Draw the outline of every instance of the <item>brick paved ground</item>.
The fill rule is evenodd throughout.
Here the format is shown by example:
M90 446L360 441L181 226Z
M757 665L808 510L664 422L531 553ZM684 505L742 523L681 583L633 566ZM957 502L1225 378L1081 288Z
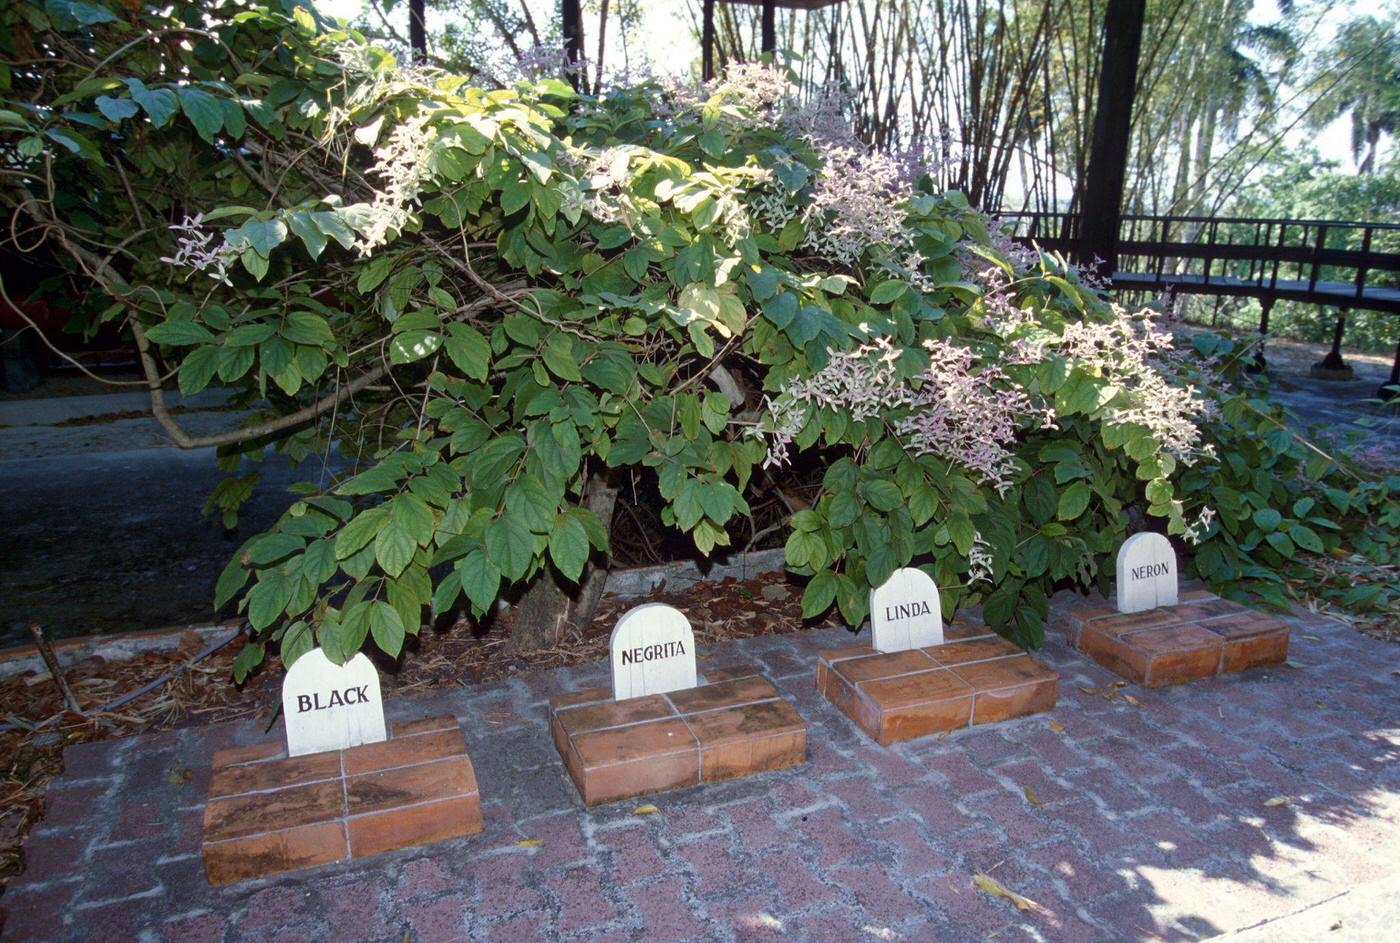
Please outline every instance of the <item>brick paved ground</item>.
M26 848L28 869L4 897L6 941L257 941L648 940L1106 940L1202 938L1298 912L1366 882L1393 881L1400 872L1400 652L1324 620L1297 618L1292 659L1308 667L1259 671L1156 691L1128 688L1140 705L1083 693L1115 679L1052 634L1043 656L1062 673L1060 704L1053 713L885 749L867 740L814 690L815 651L850 641L839 630L753 639L708 652L716 665L744 657L756 661L809 723L809 763L795 770L655 797L659 815L634 816L635 801L586 811L563 771L546 728L546 697L604 681L604 666L562 671L388 704L391 716L404 719L448 711L464 722L481 786L486 831L472 838L220 889L206 886L198 857L200 817L211 749L257 739L251 727L216 727L75 747ZM971 888L978 871L1045 906L1049 916L1020 912Z

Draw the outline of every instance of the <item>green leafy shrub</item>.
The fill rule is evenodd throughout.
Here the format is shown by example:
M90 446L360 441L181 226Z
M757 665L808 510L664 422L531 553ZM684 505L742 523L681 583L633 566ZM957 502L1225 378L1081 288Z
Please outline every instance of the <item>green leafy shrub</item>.
M20 2L0 13L6 59L29 63L4 75L5 202L58 249L75 285L111 299L102 316L129 324L154 387L153 407L181 446L218 445L230 472L273 451L294 460L339 454L271 531L245 544L218 581L218 604L236 597L257 635L237 666L251 671L275 643L285 664L316 643L340 660L369 642L395 656L425 617L461 607L480 619L503 597L545 577L576 587L607 552L606 493L627 475L652 478L666 504L662 517L706 555L729 542L727 525L746 514L756 469L807 451L829 466L818 501L793 517L786 552L791 571L810 577L802 608L811 617L835 606L853 627L866 617L866 590L912 560L941 585L946 612L979 602L990 625L1026 646L1038 645L1053 588L1096 583L1127 530L1154 516L1169 533L1204 541L1196 563L1202 576L1281 599L1268 573L1289 548L1333 550L1343 539L1301 492L1334 486L1279 481L1307 458L1236 399L1205 420L1221 365L1176 356L1150 317L1107 305L1060 261L1015 248L957 194L922 190L916 169L860 149L823 101L803 103L779 72L748 66L706 89L651 84L587 99L557 80L482 90L460 76L397 68L389 56L289 5L242 3L146 7ZM164 408L159 388L168 374L187 395L219 382L256 412L245 429L214 437L188 437ZM244 474L211 499L230 516L253 482Z

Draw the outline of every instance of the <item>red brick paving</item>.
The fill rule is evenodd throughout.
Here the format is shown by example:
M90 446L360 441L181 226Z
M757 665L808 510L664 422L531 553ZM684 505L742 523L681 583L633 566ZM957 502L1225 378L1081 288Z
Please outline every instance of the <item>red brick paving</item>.
M605 665L388 703L391 722L451 712L465 733L480 783L485 832L473 836L214 889L204 881L197 847L212 752L265 738L255 726L224 726L75 746L48 797L53 815L34 830L25 852L31 867L6 892L4 940L241 943L314 940L437 943L450 940L912 941L1200 939L1300 910L1400 869L1400 651L1314 616L1294 618L1291 658L1308 668L1271 667L1150 691L1134 689L1138 705L1081 691L1105 689L1116 676L1067 646L1054 628L1038 656L1061 675L1060 704L1050 713L884 748L871 742L820 696L812 682L817 652L853 641L837 630L751 639L707 653L710 662L753 661L808 724L807 762L801 767L650 797L659 814L634 816L639 800L587 810L568 778L547 730L548 696L605 682ZM1049 915L1021 912L972 888L979 871L1043 905Z
M449 716L393 725L390 740L290 758L276 741L215 751L204 810L201 853L209 883L220 885L466 836L483 829L476 779L457 720ZM162 807L157 800L146 800L123 809L111 837L116 842L134 840L158 826Z

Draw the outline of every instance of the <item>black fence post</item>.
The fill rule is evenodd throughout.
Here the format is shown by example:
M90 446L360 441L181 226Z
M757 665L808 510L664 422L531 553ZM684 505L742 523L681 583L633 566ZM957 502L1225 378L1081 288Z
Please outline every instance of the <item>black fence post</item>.
M715 0L704 0L702 18L702 80L708 82L714 78L714 44L715 40L714 7Z
M1333 380L1351 380L1355 371L1342 359L1341 346L1344 332L1347 309L1341 307L1338 311L1331 348L1322 360L1310 368L1310 375L1318 379Z
M1259 344L1252 363L1247 369L1251 372L1256 373L1267 371L1267 364L1265 356L1265 349L1272 306L1276 299L1272 296L1265 296L1260 299L1261 309L1261 314L1258 331L1260 335Z
M565 67L568 79L575 88L586 92L586 80L583 74L583 40L581 4L580 0L561 0L562 30L565 49Z
M1395 389L1400 386L1400 341L1397 341L1396 353L1388 381L1378 389L1377 396L1384 401L1388 401L1400 395L1400 390Z

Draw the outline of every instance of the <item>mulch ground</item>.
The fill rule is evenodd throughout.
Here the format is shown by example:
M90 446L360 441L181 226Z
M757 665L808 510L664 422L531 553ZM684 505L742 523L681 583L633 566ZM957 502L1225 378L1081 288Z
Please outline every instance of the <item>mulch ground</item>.
M20 848L31 826L42 817L45 788L62 770L63 748L78 742L132 736L150 732L256 716L272 725L279 707L282 672L275 659L240 687L233 683L230 670L241 643L235 642L195 664L187 664L205 645L205 640L191 631L177 649L117 662L94 656L63 670L84 714L66 712L59 690L47 673L26 673L0 683L0 753L7 758L0 772L0 887L24 869ZM471 685L533 671L605 660L611 631L621 613L637 604L637 600L605 598L588 627L571 632L556 648L524 655L509 651L510 612L503 612L488 632L478 635L463 621L441 627L425 627L397 663L379 659L384 698L421 693L434 688ZM659 590L647 599L672 605L687 613L699 645L837 624L837 620L804 624L800 610L801 587L788 582L783 573L768 573L747 580L700 583L681 591ZM102 711L102 706L173 671L171 682L115 711Z

